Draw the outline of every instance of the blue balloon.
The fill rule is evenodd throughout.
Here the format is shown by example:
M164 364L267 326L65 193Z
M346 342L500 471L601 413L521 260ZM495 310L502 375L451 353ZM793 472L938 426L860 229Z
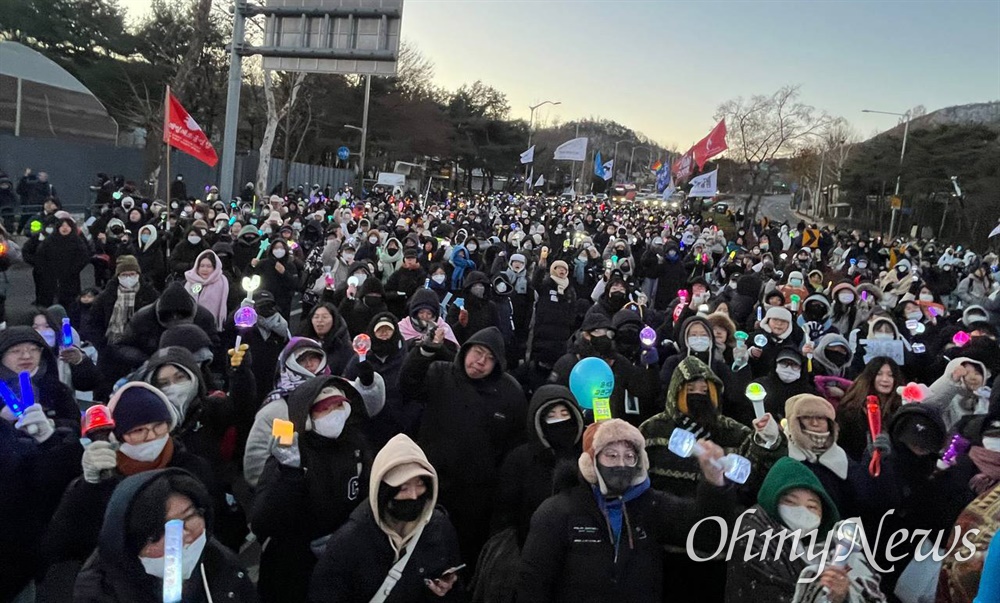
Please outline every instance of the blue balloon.
M569 377L569 387L576 398L579 406L585 409L593 409L594 398L606 398L610 396L614 386L614 375L611 368L604 360L594 357L590 357L579 361L572 370Z

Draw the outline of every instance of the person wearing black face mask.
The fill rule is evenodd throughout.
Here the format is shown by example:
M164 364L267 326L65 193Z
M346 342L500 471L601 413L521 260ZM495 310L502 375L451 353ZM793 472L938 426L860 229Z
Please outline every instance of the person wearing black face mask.
M435 509L438 495L438 476L422 450L407 436L400 434L391 439L375 458L368 487L368 504L359 505L345 524L333 534L315 568L309 590L309 601L334 600L369 601L388 589L393 601L422 601L445 597L449 592L462 593L461 570L455 570L461 563L455 530L445 513ZM395 565L394 578L388 577Z
M491 326L500 327L499 315L496 305L492 300L486 299L486 293L490 285L488 278L482 271L472 271L467 274L464 281L461 307L457 303L450 306L447 315L446 320L451 327L460 344L464 344L473 334Z
M512 556L516 558L528 535L532 516L541 504L553 494L554 480L575 473L575 462L580 453L580 441L584 428L584 418L575 398L567 387L553 384L541 386L532 397L527 417L527 442L514 449L506 458L502 467L497 503L492 520L494 535L484 548L486 565L480 565L479 572L487 583L476 585L477 592L511 591L516 581L516 567L504 561Z
M656 400L661 385L656 364L649 367L640 362L634 364L616 350L617 334L612 322L599 313L593 313L585 318L571 350L556 362L548 378L548 382L568 386L570 373L580 360L590 357L600 358L610 366L615 377L614 387L609 400L613 417L619 417L637 426L656 411L660 405Z
M535 514L520 560L517 600L522 603L538 603L545 601L663 601L664 545L682 546L692 525L701 517L715 515L726 521L734 514L731 491L727 489L721 472L713 468L709 459L721 457L724 451L716 445L706 441L704 453L696 462L702 468L694 473L700 481L697 498L685 501L650 487L646 441L636 428L621 420L613 419L591 424L583 435L583 451L577 462L582 483L563 489L543 504ZM716 548L719 534L705 534L704 547L712 538ZM702 547L700 528L695 541Z
M365 278L357 290L356 298L347 296L340 302L338 310L344 318L347 324L349 333L352 338L364 332L370 322L375 315L388 310L384 299L385 291L380 279L373 277Z

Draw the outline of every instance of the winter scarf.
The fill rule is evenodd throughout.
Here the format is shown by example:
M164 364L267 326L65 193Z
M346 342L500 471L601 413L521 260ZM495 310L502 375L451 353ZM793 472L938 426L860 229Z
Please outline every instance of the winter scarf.
M135 309L135 298L141 284L137 283L133 288L127 288L121 285L118 286L118 294L106 332L107 341L111 344L118 343L124 335L126 326L133 316Z
M550 277L557 286L558 293L563 294L568 286L569 284L569 279L565 277L562 278L555 276L555 268L560 265L568 270L566 263L560 260L555 261L557 262L553 262L550 268Z
M978 495L983 494L996 486L1000 483L1000 452L994 452L980 446L972 446L968 455L980 472L971 479L969 483L970 488Z
M116 452L117 460L117 468L125 477L148 471L162 469L169 466L174 452L174 444L173 437L168 437L167 441L158 458L149 462L138 461L127 456L120 451Z
M469 259L469 253L463 244L456 247L451 255L450 261L454 268L451 281L452 289L456 291L461 290L463 287L466 270L474 270L476 266L475 262Z
M203 306L211 312L216 321L217 330L221 331L228 312L227 306L229 291L229 283L223 274L221 260L212 250L207 250L199 254L195 261L194 266L185 272L185 288L199 305ZM197 268L201 260L208 254L214 255L215 267L213 271L207 278L203 278L197 274Z
M629 548L635 548L632 536L632 530L625 505L645 493L651 486L648 476L642 483L632 486L619 498L607 499L601 492L599 486L595 485L591 486L596 501L606 520L615 545L615 558L617 559L623 524L627 526L627 533L629 540Z

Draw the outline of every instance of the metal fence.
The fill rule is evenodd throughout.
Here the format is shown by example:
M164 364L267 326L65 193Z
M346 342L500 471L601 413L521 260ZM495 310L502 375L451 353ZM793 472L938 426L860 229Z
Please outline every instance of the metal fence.
M144 171L144 149L103 144L51 139L43 139L0 134L0 171L6 172L16 187L26 168L47 173L65 209L72 212L91 207L96 195L88 189L96 182L97 173L102 172L110 176L119 175L138 184L142 193L152 197L158 196L153 184L145 182L149 174ZM336 188L355 182L356 176L354 171L292 162L287 183L281 183L283 189L303 184L318 183ZM171 161L172 177L179 173L184 175L189 196L199 197L205 187L219 182L219 167L210 167L183 153L174 152ZM233 176L233 191L239 191L248 182L255 182L259 155L255 152L238 155ZM266 191L260 191L266 194L280 182L283 175L283 160L272 157Z

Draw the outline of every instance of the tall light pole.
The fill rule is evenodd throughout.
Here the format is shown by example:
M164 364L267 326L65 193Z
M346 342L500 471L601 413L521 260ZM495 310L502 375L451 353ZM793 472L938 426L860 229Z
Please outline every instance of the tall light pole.
M862 112L892 115L903 118L905 122L903 138L900 157L900 168L897 177L894 194L895 198L899 196L902 165L905 154L908 132L908 128L911 118L911 111L908 110L904 113L900 113L880 111L864 109ZM889 236L890 240L894 235L895 228L897 221L897 215L900 209L894 206L892 209Z
M614 143L613 166L613 175L612 182L615 182L614 173L618 172L619 164L617 161L617 149L619 144L623 143L632 142L628 139L623 139Z
M531 149L531 141L533 129L533 116L536 109L547 104L560 105L562 101L555 101L547 100L532 106L529 106L530 111L529 124L528 149ZM529 180L528 164L525 164L525 195L531 190L532 183Z

